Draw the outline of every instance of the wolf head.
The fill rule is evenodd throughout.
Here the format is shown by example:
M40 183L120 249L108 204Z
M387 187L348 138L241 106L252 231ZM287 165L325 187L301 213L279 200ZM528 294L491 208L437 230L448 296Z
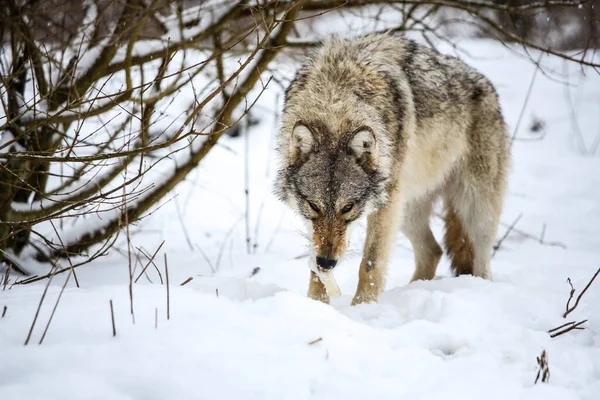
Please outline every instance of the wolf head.
M287 165L280 170L276 187L279 197L285 201L305 219L312 232L312 240L317 266L322 269L332 269L346 249L346 236L348 226L362 216L380 207L386 201L385 184L387 178L380 164L381 156L379 143L373 130L368 126L362 126L341 134L331 134L325 124L298 121L293 127L287 143Z
M392 65L393 61L381 59L393 55L393 51L374 51L381 40L376 38L366 39L363 45L355 46L341 38L332 37L313 53L299 70L286 92L278 142L278 151L281 163L276 183L276 193L305 219L308 225L317 266L323 269L332 269L345 251L347 228L357 219L374 211L386 203L389 178L399 157L398 144L403 108L395 101L407 98L400 90L388 65Z

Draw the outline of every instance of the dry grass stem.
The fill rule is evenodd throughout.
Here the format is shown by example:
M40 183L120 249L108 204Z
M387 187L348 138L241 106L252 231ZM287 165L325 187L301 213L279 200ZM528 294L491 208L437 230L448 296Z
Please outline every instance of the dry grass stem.
M188 277L187 279L180 284L180 286L184 286L185 285L193 280L193 277Z
M114 314L113 303L112 299L109 300L111 317L112 329L113 337L117 336L116 335L116 330Z
M63 285L60 291L52 311L45 328L39 342L39 346L40 345L42 344L50 325L57 308L64 291L66 287L73 272L73 269L67 276Z
M44 289L37 308L30 328L25 342L24 345L27 346L30 340L36 323L43 303L49 287L51 283L54 276L54 275L51 274L50 278L47 283ZM56 269L55 268L54 266L52 270Z
M321 337L318 338L309 342L308 345L313 345L323 340L323 338Z
M165 268L166 284L166 294L167 314L167 320L171 319L170 318L170 301L169 276L168 269L167 256L165 252L164 254L164 264Z
M544 349L540 356L536 358L538 366L538 370L534 384L537 384L541 377L541 382L546 383L550 380L550 371L548 363L547 353Z

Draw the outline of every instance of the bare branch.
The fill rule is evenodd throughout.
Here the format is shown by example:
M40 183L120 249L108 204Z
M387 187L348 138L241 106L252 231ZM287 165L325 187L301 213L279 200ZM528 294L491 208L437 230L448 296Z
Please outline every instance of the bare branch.
M569 299L567 303L566 310L563 316L565 318L573 311L576 309L581 299L596 278L600 273L600 267L588 282L584 288L581 292L577 297L575 303L572 307L569 307L569 304L572 298L575 291L570 281L570 278L568 281L571 286L571 290Z

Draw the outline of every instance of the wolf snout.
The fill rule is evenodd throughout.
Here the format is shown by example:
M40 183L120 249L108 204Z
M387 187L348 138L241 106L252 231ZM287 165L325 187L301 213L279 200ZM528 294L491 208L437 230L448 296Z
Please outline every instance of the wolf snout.
M334 268L337 262L337 260L317 256L316 259L317 266L324 270L329 270Z

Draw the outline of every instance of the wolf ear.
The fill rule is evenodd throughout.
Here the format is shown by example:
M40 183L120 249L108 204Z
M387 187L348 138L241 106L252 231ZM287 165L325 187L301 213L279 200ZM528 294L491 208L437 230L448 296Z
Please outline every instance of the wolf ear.
M367 128L356 131L350 138L348 144L348 151L356 157L359 162L373 168L375 167L375 161L377 157L377 141L373 131Z
M312 150L315 140L313 135L309 128L301 124L297 124L294 128L290 137L290 160L294 163L300 158L308 154Z

